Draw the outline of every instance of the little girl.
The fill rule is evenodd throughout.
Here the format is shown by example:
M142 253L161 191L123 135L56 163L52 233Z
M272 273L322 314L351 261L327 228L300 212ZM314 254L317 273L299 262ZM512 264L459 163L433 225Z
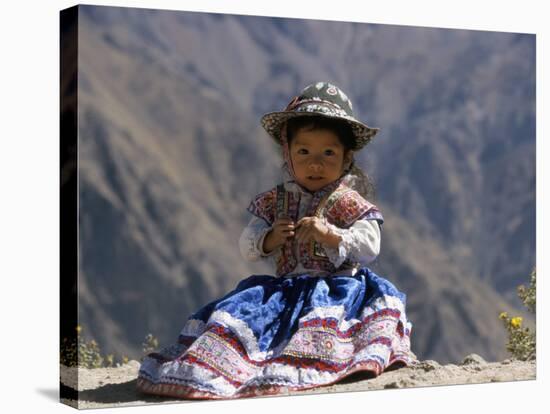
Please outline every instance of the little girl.
M367 178L354 163L353 153L367 145L378 131L355 119L351 102L339 88L327 82L318 82L307 87L291 101L284 111L265 114L261 121L264 128L281 147L284 159L282 183L256 196L247 209L253 216L242 233L239 244L243 257L249 261L265 260L272 264L276 275L252 275L240 282L233 291L201 308L188 319L176 343L143 358L136 387L144 393L192 399L229 399L281 393L328 385L361 370L374 377L389 369L410 364L417 359L410 349L411 324L405 315L405 296L395 286L365 266L379 255L382 214L367 198L370 186Z

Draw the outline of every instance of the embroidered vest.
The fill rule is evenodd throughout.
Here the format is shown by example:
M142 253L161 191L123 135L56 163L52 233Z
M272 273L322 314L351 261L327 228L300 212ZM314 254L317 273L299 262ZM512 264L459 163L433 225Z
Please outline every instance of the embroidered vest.
M307 210L305 216L325 217L328 222L340 228L349 228L359 219L367 216L382 220L382 216L376 206L366 200L354 190L341 183L332 191L315 193ZM338 269L330 262L322 245L313 240L298 245L298 259L295 254L295 238L290 238L276 251L276 276L282 276L291 272L297 267L298 261L307 269L334 272L341 269L354 267L358 264L346 259ZM286 191L282 183L276 187L255 197L248 207L248 211L264 220L271 226L277 218L286 217L291 218L295 223L298 219L300 202L300 195L295 193Z

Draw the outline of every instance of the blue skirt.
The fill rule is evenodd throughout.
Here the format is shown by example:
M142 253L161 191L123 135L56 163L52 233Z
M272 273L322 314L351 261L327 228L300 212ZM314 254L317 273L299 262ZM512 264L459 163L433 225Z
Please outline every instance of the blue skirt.
M398 290L392 283L376 274L367 267L362 267L352 276L313 276L306 274L289 277L278 277L267 275L253 275L239 282L234 290L201 308L189 317L175 343L148 355L143 359L139 372L137 386L140 392L189 399L226 399L286 393L290 390L302 390L332 384L357 371L366 371L375 377L389 368L408 365L417 359L410 349L410 335L412 326L405 314L406 295Z

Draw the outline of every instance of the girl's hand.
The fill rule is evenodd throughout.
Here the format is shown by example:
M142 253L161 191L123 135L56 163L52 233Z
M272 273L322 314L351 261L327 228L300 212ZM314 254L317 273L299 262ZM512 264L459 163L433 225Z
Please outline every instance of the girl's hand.
M264 252L268 253L280 245L284 244L287 238L294 237L295 233L295 226L293 220L289 218L279 218L274 221L271 230L264 239L264 244L263 248Z
M319 243L325 243L329 236L330 231L328 227L323 223L322 219L315 217L304 217L296 223L296 242L301 243L307 242L313 239L314 240Z

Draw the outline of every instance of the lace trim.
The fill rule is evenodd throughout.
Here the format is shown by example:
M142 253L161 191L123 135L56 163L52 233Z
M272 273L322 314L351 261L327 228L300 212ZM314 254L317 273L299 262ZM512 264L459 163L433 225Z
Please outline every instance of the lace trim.
M246 369L250 371L251 378L240 387L236 387L230 383L223 377L199 365L184 363L178 360L161 363L150 357L145 357L140 368L139 377L147 379L155 383L188 385L196 389L227 396L234 395L238 390L251 385L270 384L292 385L319 384L331 382L342 373L332 373L304 367L296 367L278 363L272 363L256 367L246 363ZM353 361L350 368L356 364L370 361L377 362L381 371L393 360L403 360L409 364L413 363L416 357L410 350L410 337L406 336L393 338L390 349L387 344L373 343L353 354ZM217 311L213 313L209 321L221 322L230 327L237 335L250 356L250 349L255 357L264 359L272 355L267 355L258 351L257 342L252 332L245 323L234 318L226 312ZM353 324L359 323L360 319L343 320L345 312L343 305L325 308L317 308L301 318L300 323L319 317L333 317L339 320L339 330L349 329ZM398 297L384 295L373 302L361 315L362 319L382 309L395 309L400 311L399 321L406 322L404 309L404 305ZM190 320L182 332L199 335L203 331L206 324L198 320Z
M412 329L412 324L406 319L405 306L401 300L395 296L383 295L372 302L369 306L365 308L360 317L362 319L363 319L383 309L389 308L398 310L401 313L399 319L408 330ZM311 319L332 317L340 321L338 328L341 330L346 330L361 320L352 318L348 320L343 319L344 311L343 304L339 306L336 306L320 308L315 309L299 319L300 322L310 321Z
M239 387L235 387L220 375L214 376L212 372L207 369L197 365L182 364L175 361L161 366L151 359L145 356L139 372L139 377L150 380L154 383L181 385L188 385L198 390L210 392L223 396L229 397L234 395L244 388L269 384L287 386L302 386L306 384L319 385L331 383L343 373L332 373L324 371L319 371L313 368L305 368L289 366L284 364L274 363L267 365L262 369L257 369L256 375ZM372 361L379 365L380 372L390 359L390 353L386 346L373 344L358 353L354 358L354 364ZM413 363L407 357L407 364Z
M269 352L265 352L260 351L257 340L253 332L246 323L239 319L235 318L225 311L214 311L206 323L197 319L190 319L181 331L181 335L192 336L200 336L204 331L208 323L215 322L220 323L229 328L238 336L250 357L252 359L260 361L278 352L284 347L285 343L281 343L279 347ZM370 304L362 313L360 318L363 319L383 309L397 309L400 313L399 319L409 331L412 329L412 324L406 319L405 306L398 297L387 295L383 295ZM305 322L317 318L323 318L332 317L339 321L338 328L343 331L360 322L360 320L354 318L347 320L344 319L344 315L345 309L343 305L329 307L317 308L300 318L298 322Z
M231 329L237 336L245 347L250 358L256 360L264 360L267 354L268 353L259 351L257 340L253 332L246 323L233 317L228 313L224 311L214 311L206 323L197 319L189 319L179 335L193 336L197 337L202 334L209 323L217 322Z
M235 387L224 378L201 366L193 364L182 363L176 360L160 364L154 359L149 357L145 357L141 365L139 372L139 376L147 379L155 383L159 383L179 385L187 385L201 391L211 392L226 396L231 396L235 391Z

